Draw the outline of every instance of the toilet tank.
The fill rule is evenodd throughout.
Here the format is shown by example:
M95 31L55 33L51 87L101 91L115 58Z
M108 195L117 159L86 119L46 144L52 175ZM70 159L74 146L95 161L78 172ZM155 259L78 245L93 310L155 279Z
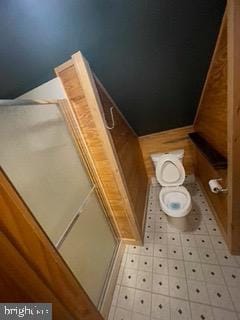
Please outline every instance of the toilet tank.
M156 168L158 161L162 155L170 154L174 154L179 160L180 161L182 162L183 161L184 153L184 149L176 149L178 150L173 150L168 152L162 153L157 153L151 154L151 158L154 164L155 168Z

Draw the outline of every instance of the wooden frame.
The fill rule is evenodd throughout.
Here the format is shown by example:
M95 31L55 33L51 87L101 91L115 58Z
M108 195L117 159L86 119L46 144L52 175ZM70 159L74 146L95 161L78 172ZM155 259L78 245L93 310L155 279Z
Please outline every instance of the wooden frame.
M4 280L4 290L0 292L0 300L5 302L7 297L11 302L17 301L34 302L43 301L53 303L53 319L81 319L92 320L103 319L81 286L71 272L61 257L51 243L33 216L28 208L4 173L0 168L0 226L1 230L0 237L0 249L2 258L0 264L1 276Z
M123 171L120 161L119 155L115 147L113 139L110 132L106 128L105 123L103 106L96 86L99 85L99 81L94 79L94 77L87 62L79 51L71 57L73 58L55 69L56 74L60 78L69 101L68 112L75 117L78 128L76 132L77 138L81 146L90 170L98 188L100 195L109 215L109 219L117 232L119 237L127 243L132 243L141 244L143 237L143 227L144 217L139 219L135 209L135 205L129 192L129 186ZM125 120L113 103L114 111L129 130L131 130ZM132 130L131 135L135 137L136 142L138 145L138 140ZM146 199L146 191L142 196L141 201ZM142 157L139 146L139 156ZM143 159L142 166L144 171ZM146 179L146 188L147 186L147 177Z

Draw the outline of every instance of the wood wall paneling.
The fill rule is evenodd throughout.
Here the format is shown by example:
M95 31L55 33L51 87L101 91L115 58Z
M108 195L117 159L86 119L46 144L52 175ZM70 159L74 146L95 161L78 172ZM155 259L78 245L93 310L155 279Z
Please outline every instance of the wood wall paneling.
M16 293L17 291L21 296L24 292L23 300L36 301L44 301L52 302L54 315L53 319L67 320L74 319L92 320L103 319L82 288L46 236L25 204L2 171L0 169L0 226L1 230L0 239L0 250L2 258L0 264L1 276L6 276L5 288L11 288L15 287L16 292L13 293L12 298L17 300ZM0 291L0 299L4 300L5 293ZM9 292L7 296L12 296Z
M104 112L108 122L108 107L111 100L102 86L98 83L98 90L92 73L88 64L81 54L79 53L73 55L71 61L56 68L56 73L61 80L70 103L70 107L75 116L81 133L79 137L85 147L85 154L88 159L89 166L93 172L93 177L95 176L98 187L108 209L107 211L111 220L115 225L119 236L126 241L131 242L141 243L142 239L143 211L144 203L146 197L146 182L144 176L144 168L139 164L141 157L140 151L137 148L137 139L114 105L114 114L117 126L114 133L107 129L105 125ZM128 146L131 150L128 155L124 143L128 142ZM136 161L138 164L133 171L133 162ZM144 200L139 201L140 191L141 196ZM101 101L100 94L103 100L103 94L105 100ZM129 165L132 167L132 171L129 170ZM138 185L141 178L141 186ZM122 130L120 135L116 134ZM138 198L136 188L138 191Z
M228 15L228 164L228 222L228 241L232 253L240 254L240 207L239 203L240 197L240 167L239 163L240 159L240 4L239 0L229 0L227 9Z
M192 126L185 127L169 130L157 133L139 137L140 146L142 151L144 161L148 177L152 177L155 176L155 171L150 155L154 153L165 152L169 152L173 150L180 149L184 149L185 155L184 153L184 158L183 162L186 174L193 174L193 148L190 140L188 134L194 130Z
M202 135L218 152L227 157L227 16L225 13L222 23L215 49L201 96L194 124L194 129Z
M208 183L210 179L222 178L221 184L225 189L227 186L227 170L218 170L214 169L205 157L196 149L195 152L195 161L194 159L195 167L195 173L199 180L205 192L206 197L212 208L215 215L217 221L226 240L227 228L227 193L222 193L218 194L212 193L209 187Z
M100 82L95 78L96 87L100 97L105 119L108 125L112 125L110 109L113 108L114 128L109 131L117 156L118 161L124 177L125 186L128 192L133 207L133 211L135 212L139 226L143 226L147 189L148 181L141 151L137 135L129 125L124 117L121 113L116 105Z

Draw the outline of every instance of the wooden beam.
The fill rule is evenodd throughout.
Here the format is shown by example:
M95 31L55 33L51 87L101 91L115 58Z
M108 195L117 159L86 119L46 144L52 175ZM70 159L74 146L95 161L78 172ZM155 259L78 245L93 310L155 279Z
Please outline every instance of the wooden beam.
M228 11L228 164L228 211L228 241L232 253L240 253L240 167L239 163L240 159L240 0L229 0L227 9Z

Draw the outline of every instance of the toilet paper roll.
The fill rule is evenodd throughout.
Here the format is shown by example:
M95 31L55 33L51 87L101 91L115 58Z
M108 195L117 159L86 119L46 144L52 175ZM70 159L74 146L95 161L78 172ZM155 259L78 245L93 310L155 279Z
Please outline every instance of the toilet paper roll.
M213 179L209 180L209 186L211 190L213 193L218 193L221 189L222 191L222 187L216 179Z

